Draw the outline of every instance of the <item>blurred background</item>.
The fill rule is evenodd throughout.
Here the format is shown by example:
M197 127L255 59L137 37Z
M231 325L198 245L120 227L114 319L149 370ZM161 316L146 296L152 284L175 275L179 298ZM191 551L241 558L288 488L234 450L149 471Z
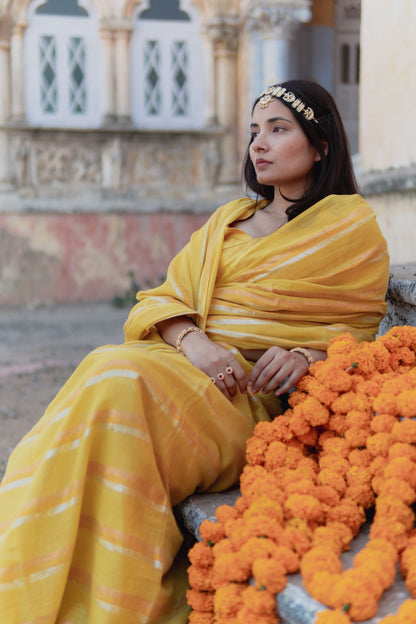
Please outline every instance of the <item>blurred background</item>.
M265 86L290 78L317 79L335 96L346 126L361 190L375 210L389 245L392 265L415 261L416 201L416 126L415 122L416 68L416 0L117 0L0 0L0 306L12 306L121 300L133 290L152 286L162 280L169 260L218 206L243 194L239 172L249 136L248 126L252 102Z

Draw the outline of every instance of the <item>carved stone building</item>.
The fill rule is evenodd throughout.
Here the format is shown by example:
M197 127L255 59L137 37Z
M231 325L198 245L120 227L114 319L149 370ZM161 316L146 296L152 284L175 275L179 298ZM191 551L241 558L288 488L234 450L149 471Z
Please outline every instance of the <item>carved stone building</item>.
M316 78L334 94L343 114L354 154L359 148L360 2L351 0L0 0L0 304L16 304L107 299L128 289L130 270L143 288L164 275L169 259L217 206L241 194L240 165L247 144L250 104L265 85L292 77ZM362 0L369 17L386 0Z

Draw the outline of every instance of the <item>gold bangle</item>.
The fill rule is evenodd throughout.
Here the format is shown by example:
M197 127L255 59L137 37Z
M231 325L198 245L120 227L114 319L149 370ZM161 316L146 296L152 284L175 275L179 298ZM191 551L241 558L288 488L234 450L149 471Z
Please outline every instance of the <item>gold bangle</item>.
M203 330L196 326L191 326L181 331L177 338L176 344L176 348L178 352L182 353L182 349L181 346L183 338L189 333L192 332L196 331L200 333L205 334Z
M302 354L306 359L308 363L309 367L313 365L315 361L311 353L306 349L302 347L296 347L291 349L290 348L290 352L297 352Z

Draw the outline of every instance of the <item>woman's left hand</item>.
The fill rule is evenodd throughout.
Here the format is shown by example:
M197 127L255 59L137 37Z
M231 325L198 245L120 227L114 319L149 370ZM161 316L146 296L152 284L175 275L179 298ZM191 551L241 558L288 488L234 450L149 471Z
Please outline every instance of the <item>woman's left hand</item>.
M277 346L272 346L257 361L248 378L248 389L253 395L261 390L265 393L274 392L277 397L289 391L308 371L309 367L308 362L304 356L297 352L292 352Z

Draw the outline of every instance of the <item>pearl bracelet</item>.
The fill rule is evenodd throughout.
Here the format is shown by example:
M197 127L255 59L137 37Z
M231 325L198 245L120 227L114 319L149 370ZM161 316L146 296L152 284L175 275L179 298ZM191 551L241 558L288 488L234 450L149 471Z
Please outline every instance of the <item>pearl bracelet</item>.
M182 349L181 346L183 338L189 333L195 331L204 334L206 333L203 330L196 326L191 326L187 328L186 328L180 332L177 338L176 344L176 348L178 352L182 353Z
M296 347L291 349L290 348L290 352L297 352L302 354L306 359L308 363L309 367L313 365L315 361L311 353L306 349L302 347Z

